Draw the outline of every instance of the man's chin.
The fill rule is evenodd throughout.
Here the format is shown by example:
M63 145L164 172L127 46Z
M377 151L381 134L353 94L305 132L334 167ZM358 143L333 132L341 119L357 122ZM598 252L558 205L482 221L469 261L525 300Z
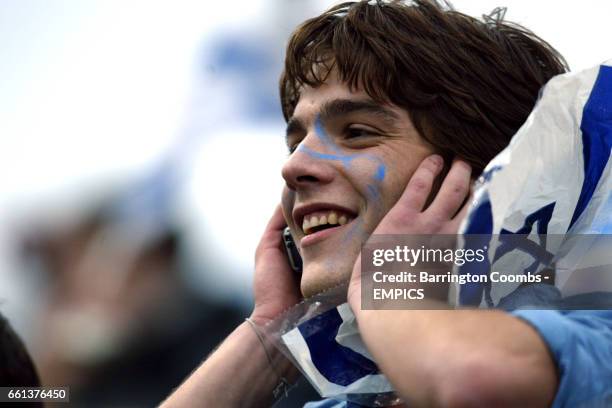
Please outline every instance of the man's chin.
M326 261L326 264L310 263L304 265L301 281L301 292L305 298L310 297L343 283L347 283L350 278L352 270L352 264L345 264L346 262L333 264Z

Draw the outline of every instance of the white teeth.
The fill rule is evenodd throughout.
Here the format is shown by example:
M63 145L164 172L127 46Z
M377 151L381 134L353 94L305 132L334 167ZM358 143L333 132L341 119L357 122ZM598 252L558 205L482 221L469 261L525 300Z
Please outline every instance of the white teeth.
M305 218L304 217L302 229L305 233L306 232L310 229L310 225L309 221Z
M310 219L310 228L318 226L319 224L318 218L316 216L312 216Z
M331 224L337 224L338 222L338 217L336 213L337 212L331 212L328 218L328 223Z
M332 211L327 214L319 216L306 216L303 220L302 229L306 235L310 234L312 228L322 225L338 225L344 225L348 223L353 220L345 215L340 215L340 217L336 211Z

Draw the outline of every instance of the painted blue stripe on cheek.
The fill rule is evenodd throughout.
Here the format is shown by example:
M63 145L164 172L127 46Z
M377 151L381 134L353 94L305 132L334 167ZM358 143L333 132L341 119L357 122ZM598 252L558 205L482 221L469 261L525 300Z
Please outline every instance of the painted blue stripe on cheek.
M315 131L318 137L324 145L330 148L337 153L341 153L341 151L337 145L333 141L326 132L319 114L315 121Z
M325 160L340 161L345 168L350 168L353 160L358 158L362 158L374 163L377 165L375 173L372 176L374 183L366 186L366 194L376 207L380 207L381 203L380 190L380 186L386 175L386 167L380 158L369 154L344 154L342 150L327 133L323 125L320 115L317 115L315 122L315 133L323 146L334 152L334 154L322 153L309 148L302 144L297 150L309 155L314 158ZM356 232L362 228L362 223L357 223L349 232L347 238L354 236Z
M377 171L374 178L378 181L383 181L385 177L386 169L384 164L379 164Z
M305 146L299 146L298 150L307 154L315 158L325 160L340 161L344 166L348 168L350 166L350 162L354 159L354 156L344 155L340 155L321 153L313 150Z
M371 184L370 183L367 187L367 189L371 199L378 199L379 197L379 189L375 186Z

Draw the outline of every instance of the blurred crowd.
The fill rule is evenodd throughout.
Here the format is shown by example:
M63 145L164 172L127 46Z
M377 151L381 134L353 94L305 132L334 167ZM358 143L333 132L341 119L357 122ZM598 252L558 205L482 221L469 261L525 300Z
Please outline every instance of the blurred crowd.
M14 327L32 357L42 386L69 386L72 406L152 407L162 401L250 312L251 264L256 241L266 219L280 193L279 165L284 156L282 119L277 94L277 81L281 70L284 42L293 25L321 8L315 2L272 1L255 10L259 16L239 25L224 25L209 30L195 53L195 69L189 99L166 146L145 163L118 174L83 177L78 183L30 188L27 194L17 194L3 212L1 234L0 311ZM246 164L263 179L260 186L239 187ZM283 406L290 406L314 397L311 389L303 384ZM57 146L57 150L46 152L58 161L72 146ZM1 385L12 385L9 374L2 371ZM267 165L262 165L261 155L265 153ZM146 141L146 135L134 135Z

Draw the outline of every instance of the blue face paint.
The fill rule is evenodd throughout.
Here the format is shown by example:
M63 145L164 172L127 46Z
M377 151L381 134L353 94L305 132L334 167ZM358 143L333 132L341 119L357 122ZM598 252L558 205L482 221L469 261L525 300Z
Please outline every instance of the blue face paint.
M385 177L386 169L385 165L383 164L379 164L379 166L377 170L377 172L374 177L376 181L383 181Z
M334 154L323 153L315 151L303 145L298 148L298 150L318 159L340 161L346 169L350 168L352 161L356 159L365 159L377 164L377 169L373 177L377 191L379 188L379 184L384 180L386 173L386 167L380 158L367 153L353 154L345 154L342 150L325 131L320 115L319 114L315 120L315 132L318 138L325 147L331 150ZM379 194L375 194L372 198L377 198Z
M315 131L319 139L325 146L329 148L333 151L342 155L342 151L334 142L329 136L326 132L321 120L320 115L317 115L315 122Z
M350 167L350 162L355 158L354 155L340 155L320 153L309 148L305 146L301 146L298 150L303 152L309 155L314 158L326 160L341 161L346 168Z
M352 161L356 159L364 159L377 164L376 171L372 176L372 183L368 184L365 194L369 200L381 210L380 193L381 184L386 175L386 167L384 163L381 159L373 155L365 153L347 154L336 144L326 131L323 125L320 115L315 118L315 133L322 145L333 153L324 153L313 150L303 145L301 145L297 150L317 159L323 160L340 161L345 169L350 169ZM352 240L355 236L359 234L361 240L365 240L369 234L363 228L363 220L358 218L348 231L343 240L345 242Z
M367 185L367 190L369 194L369 195L378 200L380 198L379 195L380 194L379 189L377 186L370 184Z

